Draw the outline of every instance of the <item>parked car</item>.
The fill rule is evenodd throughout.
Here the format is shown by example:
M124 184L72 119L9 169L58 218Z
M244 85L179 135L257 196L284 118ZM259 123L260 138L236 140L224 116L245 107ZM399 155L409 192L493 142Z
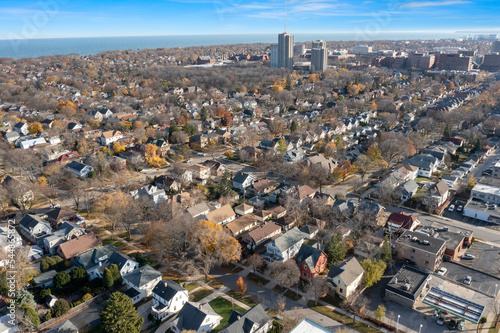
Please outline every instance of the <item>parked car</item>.
M437 319L437 324L441 326L444 325L445 321L445 318L441 316Z
M455 208L455 207L453 204L449 206L448 210L449 212L453 212Z
M12 219L16 217L16 214L14 213L9 213L11 214L7 214L5 217L5 219Z
M470 285L472 281L472 280L471 276L466 276L466 277L463 282L465 283L463 284Z
M447 268L443 267L441 268L437 271L438 276L439 275L440 276L444 276L446 274L447 270Z
M50 207L51 209L55 208L59 208L60 206L60 204L51 204Z
M449 330L453 330L458 329L458 320L451 318L447 326Z
M457 212L462 212L463 210L463 206L461 205L460 204L457 208Z
M471 254L465 254L461 256L462 259L471 260L475 259L475 256Z

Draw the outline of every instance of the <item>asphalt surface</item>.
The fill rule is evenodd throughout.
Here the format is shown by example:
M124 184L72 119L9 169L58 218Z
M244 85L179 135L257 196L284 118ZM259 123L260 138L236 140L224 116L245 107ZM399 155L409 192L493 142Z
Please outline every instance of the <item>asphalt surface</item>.
M85 332L90 329L94 327L100 323L99 311L103 307L106 299L98 303L92 305L88 308L69 319L79 330L81 332Z
M500 248L489 244L478 242L474 242L471 246L467 251L467 254L471 254L475 256L476 259L470 260L461 259L460 264L464 265L473 269L493 275L500 279ZM500 284L500 281L496 282Z

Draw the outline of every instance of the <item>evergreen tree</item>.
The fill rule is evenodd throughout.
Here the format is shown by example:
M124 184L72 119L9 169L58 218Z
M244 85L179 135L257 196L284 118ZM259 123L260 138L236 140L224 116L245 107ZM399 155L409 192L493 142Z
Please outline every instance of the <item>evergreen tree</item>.
M290 130L292 133L297 131L299 128L299 127L296 121L294 120L293 119L290 126Z
M112 264L110 267L110 270L113 276L114 282L115 285L120 284L122 283L122 279L121 274L117 265L116 264Z
M59 317L65 314L69 311L70 307L67 301L63 299L58 299L55 303L51 311L53 319L54 318Z
M446 124L446 128L445 126L444 132L443 134L445 138L448 138L452 136L452 134L450 128L448 124Z
M21 308L25 305L28 305L33 307L36 305L33 294L32 294L28 291L26 289L22 288L17 291L16 295L16 299L17 307Z
M387 235L385 238L385 241L381 250L380 259L386 263L389 263L392 259L392 255L389 238Z
M106 302L100 313L100 316L104 332L111 333L140 333L143 322L143 318L139 317L137 312L134 307L131 299L120 292L114 292Z
M64 271L57 273L54 277L53 281L54 285L57 289L62 289L66 287L67 287L71 280L71 278L69 274L68 274Z
M87 280L87 273L85 269L83 267L79 266L77 267L72 269L71 272L71 279L72 283L76 286L78 286L86 282Z
M327 253L330 266L331 265L343 260L345 258L346 254L346 248L343 242L342 234L338 233L337 234L333 236L328 246L327 251Z
M113 275L113 274L110 269L106 268L105 267L103 274L103 283L106 288L111 289L113 286L115 282Z
M209 114L207 109L205 108L207 107L202 107L200 116L202 121L204 121L209 118Z

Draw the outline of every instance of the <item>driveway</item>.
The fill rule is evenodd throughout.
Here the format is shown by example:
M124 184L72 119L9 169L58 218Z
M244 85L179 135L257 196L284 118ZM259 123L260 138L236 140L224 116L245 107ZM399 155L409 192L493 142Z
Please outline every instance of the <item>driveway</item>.
M92 305L88 308L69 319L79 330L80 332L84 332L94 327L100 323L99 311L104 305L106 298L100 302L96 303Z

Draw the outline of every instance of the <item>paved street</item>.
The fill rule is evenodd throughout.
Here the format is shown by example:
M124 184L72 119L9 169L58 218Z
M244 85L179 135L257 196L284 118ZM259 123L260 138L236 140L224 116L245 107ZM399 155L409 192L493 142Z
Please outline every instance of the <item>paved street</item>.
M99 324L100 320L99 313L100 309L104 306L106 299L98 303L92 305L88 308L77 314L69 319L79 330L79 331L84 332L94 327Z

